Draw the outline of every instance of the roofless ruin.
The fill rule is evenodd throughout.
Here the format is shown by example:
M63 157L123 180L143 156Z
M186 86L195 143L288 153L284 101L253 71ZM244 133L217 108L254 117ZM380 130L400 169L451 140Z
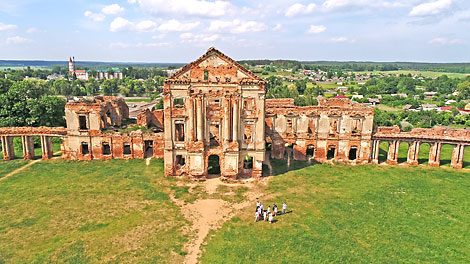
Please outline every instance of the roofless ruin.
M138 115L136 124L129 125L129 108L123 99L110 96L100 96L93 99L67 103L65 110L67 128L37 127L8 127L0 128L3 155L5 160L14 159L13 137L21 137L23 145L23 159L34 159L33 136L41 137L42 159L52 158L52 137L60 137L64 140L61 149L64 158L73 160L164 158L165 175L189 175L195 177L206 177L212 174L234 179L241 177L262 177L263 164L271 158L282 159L291 154L295 160L313 159L323 163L328 160L356 164L378 163L380 141L389 143L387 163L397 164L400 141L409 143L407 163L418 164L419 144L427 143L431 145L429 165L439 166L442 143L454 145L451 166L462 168L465 145L470 145L470 131L463 130L429 129L414 129L410 132L400 132L398 127L373 127L373 108L342 98L326 99L320 97L318 106L297 107L292 99L265 99L265 81L260 78L215 48L210 48L203 56L182 68L166 80L163 94L164 110L145 110Z

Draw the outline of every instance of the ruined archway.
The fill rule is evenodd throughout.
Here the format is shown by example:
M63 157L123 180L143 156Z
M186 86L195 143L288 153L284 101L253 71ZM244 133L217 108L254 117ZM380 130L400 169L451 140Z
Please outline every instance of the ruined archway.
M440 159L440 166L449 166L451 165L453 150L454 152L455 145L447 144L442 144L441 147L440 157L436 157L439 159Z
M429 162L430 144L426 142L421 142L419 147L419 151L418 162L420 164L428 164Z
M387 158L389 146L390 143L387 141L382 141L381 143L380 141L379 152L378 161L379 163L383 163L387 162Z
M400 164L401 163L405 163L407 162L409 147L409 143L407 142L400 142L398 156L397 162Z
M351 161L356 161L358 157L358 147L356 146L352 146L349 150L348 159Z
M327 160L331 160L335 159L336 155L336 146L332 145L331 144L328 148L327 155Z
M218 155L210 155L208 159L208 174L211 175L219 175L221 174L220 163L220 159Z

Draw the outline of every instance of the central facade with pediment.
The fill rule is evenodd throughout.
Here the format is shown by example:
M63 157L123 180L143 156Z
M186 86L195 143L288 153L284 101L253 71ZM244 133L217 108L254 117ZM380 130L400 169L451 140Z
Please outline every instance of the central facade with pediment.
M210 48L202 57L180 69L165 82L164 91L164 151L165 175L180 175L185 174L196 177L218 175L230 178L235 178L239 176L258 177L262 176L262 167L265 156L265 82L254 74L215 48Z

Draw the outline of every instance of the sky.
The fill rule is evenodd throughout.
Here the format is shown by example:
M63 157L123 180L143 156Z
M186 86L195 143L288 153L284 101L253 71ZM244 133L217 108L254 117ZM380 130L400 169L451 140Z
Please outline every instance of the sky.
M428 62L470 62L470 0L250 0L44 0L0 0L0 59L66 60L73 55L77 61L142 62L175 62L182 63L195 60L210 47L214 46L236 60L251 59L288 59L308 61L405 61Z

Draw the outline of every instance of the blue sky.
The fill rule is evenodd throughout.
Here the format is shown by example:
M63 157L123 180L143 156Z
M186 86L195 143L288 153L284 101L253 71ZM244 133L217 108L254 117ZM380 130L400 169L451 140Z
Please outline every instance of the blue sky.
M195 59L213 45L235 59L355 60L366 61L470 62L470 1L466 0L264 0L257 1L201 0L39 0L0 0L0 59L19 59L64 60L73 55L78 60L137 62L187 62Z

